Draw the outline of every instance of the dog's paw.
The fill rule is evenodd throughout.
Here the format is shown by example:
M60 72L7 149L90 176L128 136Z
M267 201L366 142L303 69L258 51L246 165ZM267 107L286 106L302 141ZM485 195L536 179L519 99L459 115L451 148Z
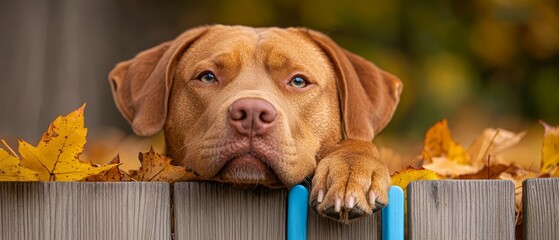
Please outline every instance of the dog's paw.
M387 193L390 183L390 178L387 167L378 160L378 153L374 156L357 154L344 154L343 153L331 155L324 159L319 163L312 181L312 189L310 199L312 207L320 214L327 217L341 222L348 223L353 220L369 215L383 208L388 202L388 197Z

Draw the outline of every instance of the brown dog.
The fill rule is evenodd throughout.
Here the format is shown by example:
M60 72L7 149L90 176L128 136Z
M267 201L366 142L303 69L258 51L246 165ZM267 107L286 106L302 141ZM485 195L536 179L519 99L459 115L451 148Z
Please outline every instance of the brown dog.
M311 201L319 213L344 222L369 214L387 203L387 190L390 180L387 167L379 158L377 150L371 142L375 134L382 130L391 118L398 102L402 87L400 79L381 70L371 63L341 48L325 35L311 30L299 28L257 28L218 25L192 29L174 39L142 52L132 59L118 64L110 74L110 81L117 106L138 135L147 136L164 129L168 153L176 163L187 167L203 180L212 180L233 183L237 185L264 185L270 187L290 187L313 175Z

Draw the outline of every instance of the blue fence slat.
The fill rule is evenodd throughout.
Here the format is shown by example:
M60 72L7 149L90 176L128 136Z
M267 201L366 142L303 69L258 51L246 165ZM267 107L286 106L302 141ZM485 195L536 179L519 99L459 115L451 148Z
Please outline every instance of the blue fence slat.
M400 187L396 186L392 186L389 190L388 196L389 200L389 204L382 210L382 240L404 240L404 192Z
M287 240L306 240L307 228L308 202L309 195L308 191L304 186L300 185L295 185L289 192L288 198L287 221Z

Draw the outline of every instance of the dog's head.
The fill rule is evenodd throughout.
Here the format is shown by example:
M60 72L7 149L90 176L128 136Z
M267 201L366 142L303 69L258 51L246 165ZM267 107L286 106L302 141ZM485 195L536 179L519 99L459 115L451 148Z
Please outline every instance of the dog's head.
M294 185L313 173L317 163L328 150L343 138L357 139L370 141L389 121L399 100L402 85L399 79L381 70L371 63L341 48L325 35L311 30L298 28L255 28L217 25L189 30L176 38L140 53L132 59L118 64L109 75L115 101L120 111L131 124L135 133L144 136L151 135L164 128L168 153L175 162L187 167L203 179L209 179L245 185L261 184L271 187L289 186Z

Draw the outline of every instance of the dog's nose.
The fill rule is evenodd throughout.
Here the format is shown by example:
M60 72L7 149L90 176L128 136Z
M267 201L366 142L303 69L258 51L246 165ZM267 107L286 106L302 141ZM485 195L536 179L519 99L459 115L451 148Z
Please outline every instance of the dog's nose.
M249 136L262 135L267 131L275 120L277 114L276 110L272 104L262 99L252 98L241 98L232 103L229 109L229 116L231 125L241 134Z

